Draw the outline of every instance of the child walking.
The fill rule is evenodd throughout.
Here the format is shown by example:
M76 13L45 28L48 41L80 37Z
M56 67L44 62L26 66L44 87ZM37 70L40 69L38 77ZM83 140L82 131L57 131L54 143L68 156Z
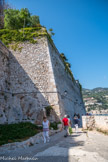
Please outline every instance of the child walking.
M49 142L49 128L50 124L48 120L47 121L47 117L43 117L43 124L42 122L43 126L43 133L44 143Z

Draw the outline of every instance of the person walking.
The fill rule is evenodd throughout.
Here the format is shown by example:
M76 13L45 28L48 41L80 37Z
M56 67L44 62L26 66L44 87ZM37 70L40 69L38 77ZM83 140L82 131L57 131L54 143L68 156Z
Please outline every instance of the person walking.
M49 142L49 129L50 123L47 119L47 117L43 117L43 123L42 121L43 129L43 133L44 143Z
M78 125L80 128L81 124L81 119L80 114L76 115L78 116Z
M72 124L71 120L69 115L67 115L67 117L69 121L69 126L73 125Z
M75 131L77 134L78 132L78 127L79 121L78 116L75 116L74 119Z
M62 125L65 131L65 133L64 137L67 137L69 135L68 131L69 125L69 121L67 117L67 115L65 115L62 121Z

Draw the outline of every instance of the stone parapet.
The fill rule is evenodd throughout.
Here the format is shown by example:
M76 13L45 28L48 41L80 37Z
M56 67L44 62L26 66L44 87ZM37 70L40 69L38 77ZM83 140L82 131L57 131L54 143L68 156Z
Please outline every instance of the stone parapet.
M108 116L84 116L82 117L83 129L100 129L104 131L108 130Z

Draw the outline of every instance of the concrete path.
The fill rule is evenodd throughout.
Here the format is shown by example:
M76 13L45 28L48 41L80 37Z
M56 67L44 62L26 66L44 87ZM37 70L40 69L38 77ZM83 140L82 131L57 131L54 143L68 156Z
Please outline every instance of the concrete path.
M5 162L15 161L34 162L108 162L108 136L106 136L103 134L94 131L88 132L88 137L86 133L80 132L78 134L74 133L70 136L66 138L64 138L64 132L57 133L56 135L52 136L51 137L50 143L45 144L41 143L42 144L37 144L28 148L22 148L14 150L15 151L11 150L4 153L0 153L0 157L4 157L2 156L9 158L9 156L15 158L12 160L5 160ZM2 160L0 160L0 162L4 161Z

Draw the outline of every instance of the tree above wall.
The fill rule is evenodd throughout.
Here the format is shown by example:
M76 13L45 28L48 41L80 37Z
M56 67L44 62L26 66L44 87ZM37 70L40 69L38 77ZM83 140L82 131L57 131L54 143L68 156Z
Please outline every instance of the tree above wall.
M4 0L0 0L0 29L3 29L4 27L4 10L10 8L10 5Z
M21 10L11 9L7 9L4 11L5 15L4 20L4 27L7 29L19 29L25 27L35 27L40 24L39 16L33 15L35 16L31 16L31 15L28 9L26 8L22 8Z

